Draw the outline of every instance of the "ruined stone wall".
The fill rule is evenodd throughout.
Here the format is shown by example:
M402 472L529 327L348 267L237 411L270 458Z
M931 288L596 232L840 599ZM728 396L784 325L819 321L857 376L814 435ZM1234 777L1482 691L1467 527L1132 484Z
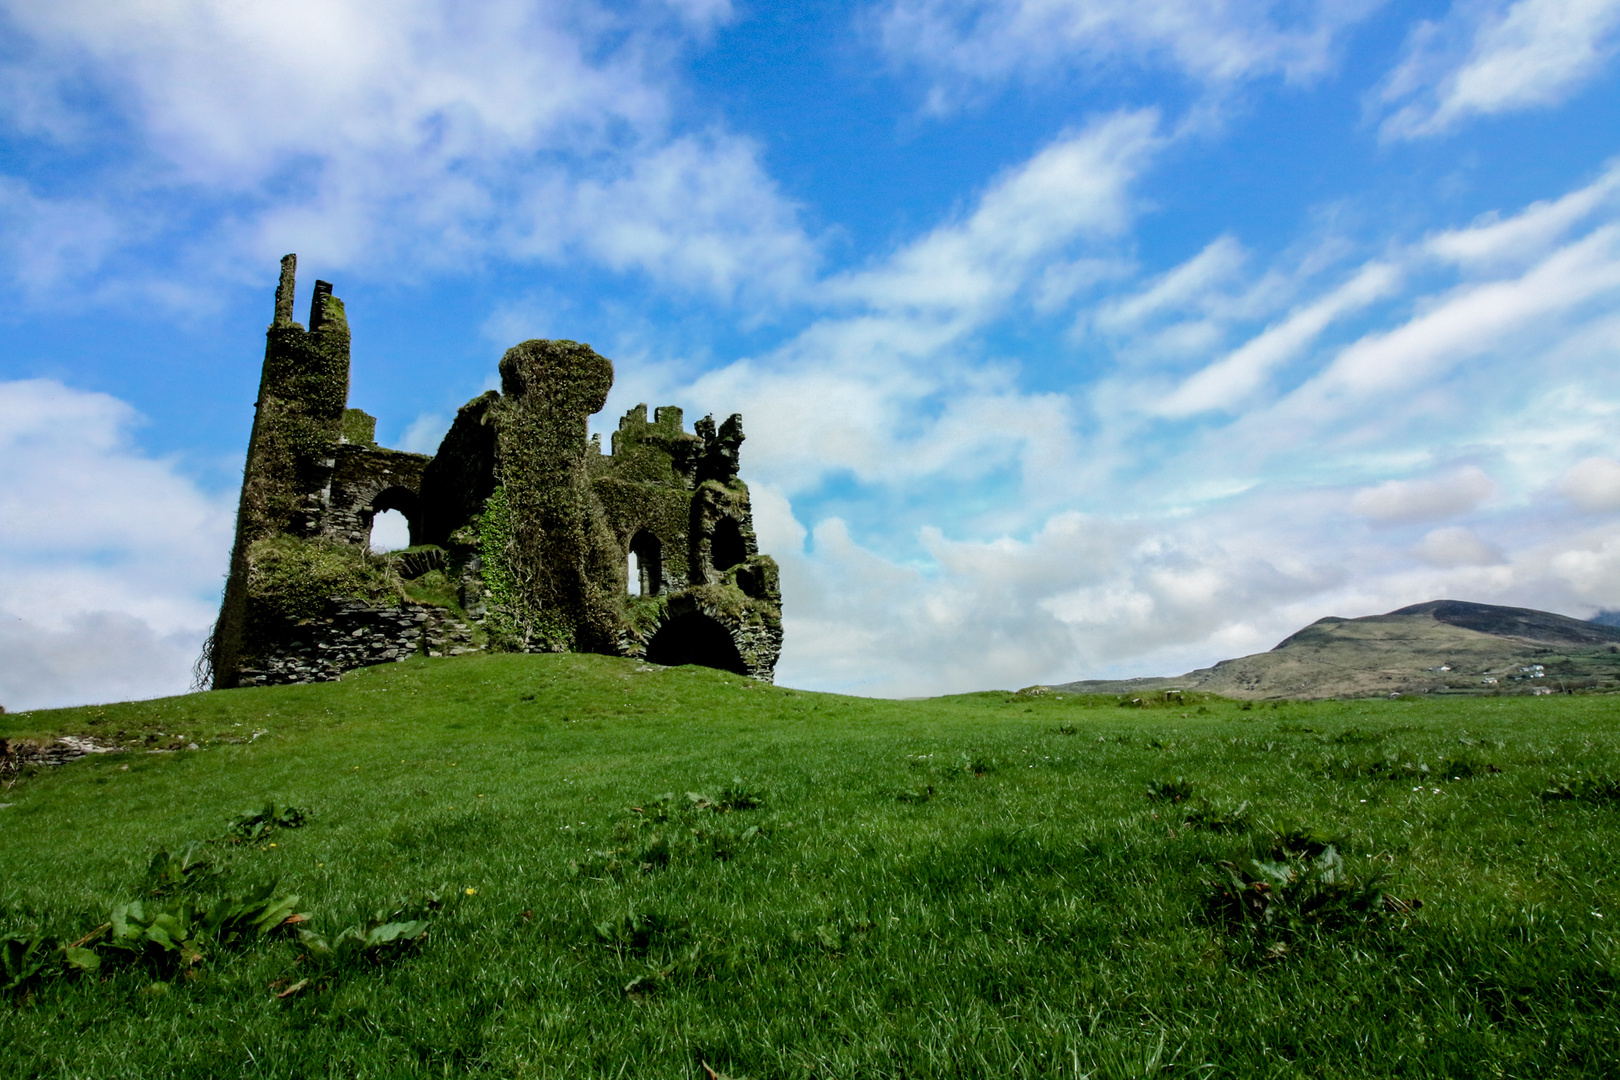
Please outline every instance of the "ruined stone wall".
M375 513L390 510L399 510L412 522L418 517L418 500L424 474L432 459L428 456L388 449L344 444L332 449L334 467L324 499L324 507L314 531L317 536L362 546L368 545Z
M598 652L615 652L625 589L623 553L609 529L589 476L587 422L604 404L613 379L612 363L586 345L568 341L531 340L509 349L500 363L503 396L496 413L496 479L506 498L507 544L499 556L515 590L511 603L530 647ZM485 567L491 566L491 552L484 552Z
M334 598L327 603L325 613L289 629L284 640L268 644L255 658L255 667L241 669L237 685L253 686L330 681L355 668L400 660L414 654L450 655L474 651L474 630L441 607L407 602L396 606L379 606L359 601Z
M267 331L266 350L238 509L236 535L221 613L205 652L204 663L215 687L236 686L235 675L244 661L244 637L248 633L245 589L249 552L256 542L280 535L307 536L318 517L335 462L332 452L340 440L349 384L349 330L341 301L332 296L329 283L316 282L308 331L291 319L297 256L284 257L276 296L274 321Z
M501 361L502 392L487 392L461 409L434 457L378 447L373 417L347 406L349 337L342 306L325 282L317 283L309 331L291 322L294 259L284 260L245 475L230 581L209 654L215 687L325 680L362 665L483 648L532 651L575 650L713 666L770 679L781 647L780 593L776 563L758 551L747 490L737 473L743 431L738 415L718 426L707 416L686 432L680 409L635 407L624 416L607 455L587 432L588 418L603 407L614 377L611 362L580 342L531 340L509 349ZM374 515L388 509L402 510L411 523L412 549L383 559L367 550ZM641 567L635 582L626 573L632 551Z
M413 542L446 546L471 543L470 534L456 537L478 519L498 483L496 475L495 422L501 395L490 390L462 407L424 472L421 483L419 538L413 534Z

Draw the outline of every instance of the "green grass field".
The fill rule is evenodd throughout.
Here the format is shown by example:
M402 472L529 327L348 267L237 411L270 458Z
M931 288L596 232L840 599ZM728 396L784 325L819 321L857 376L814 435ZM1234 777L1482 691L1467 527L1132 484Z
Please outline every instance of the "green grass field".
M287 926L231 943L200 936L193 955L88 942L101 967L78 973L53 960L0 1003L0 1077L659 1077L1612 1076L1620 1072L1617 698L1599 696L1243 705L1214 699L1127 709L1108 699L990 693L902 703L771 688L720 672L560 654L420 660L358 672L337 684L201 694L161 701L0 717L0 736L77 732L156 749L196 743L201 750L103 755L23 778L0 797L0 934L72 943L104 925L116 903L216 905L274 880L329 944L347 927L425 919L425 938L324 956ZM232 837L231 823L270 800L307 811L305 825ZM147 877L152 855L198 842L204 869L160 888Z

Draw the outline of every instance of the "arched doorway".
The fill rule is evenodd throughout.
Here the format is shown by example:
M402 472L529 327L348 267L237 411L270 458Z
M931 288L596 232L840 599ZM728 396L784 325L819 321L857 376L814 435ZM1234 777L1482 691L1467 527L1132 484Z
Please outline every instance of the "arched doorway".
M636 532L629 545L628 588L632 595L655 596L660 593L662 584L661 541L647 529Z
M697 613L688 613L676 617L663 625L648 643L645 659L649 662L665 666L698 665L746 675L747 669L729 632L713 618Z
M380 552L410 547L416 540L418 495L404 487L391 487L383 490L373 500L365 515L370 550Z
M722 572L745 561L747 556L746 547L739 525L735 519L728 517L722 517L715 527L710 550L712 564L717 572Z
M408 520L403 513L397 510L386 510L372 515L368 544L368 549L375 554L399 550L410 546L410 526Z

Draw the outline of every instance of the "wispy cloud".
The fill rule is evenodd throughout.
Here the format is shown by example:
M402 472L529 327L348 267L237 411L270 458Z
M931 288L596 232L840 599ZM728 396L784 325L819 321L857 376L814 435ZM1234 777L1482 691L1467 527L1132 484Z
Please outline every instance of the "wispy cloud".
M1301 272L1296 257L1256 265L1231 239L1216 239L1189 263L1146 279L1103 282L1101 296L1073 298L1077 318L1128 346L1182 316L1212 320L1237 343L1161 393L1182 359L1151 350L1062 392L1023 390L1018 368L986 362L984 334L1012 318L1050 265L1109 254L1107 234L1091 233L1083 251L1051 246L980 287L945 255L922 262L952 287L926 292L941 304L859 309L825 319L772 362L736 365L698 384L775 410L747 457L752 475L769 479L790 598L784 676L873 692L918 693L1079 677L1171 672L1266 647L1323 614L1363 615L1445 595L1584 613L1620 601L1620 548L1589 514L1607 513L1616 444L1601 405L1620 385L1591 381L1620 360L1610 329L1620 320L1620 255L1611 171L1567 195L1348 259L1344 249ZM804 496L838 473L852 474L884 525L861 526L843 513L800 524ZM979 514L939 527L939 504L910 513L907 490L943 483ZM901 280L918 241L861 280ZM782 414L780 403L800 398L841 407ZM915 543L897 552L893 528L910 521ZM1118 205L1130 206L1133 178L1124 176Z
M1185 380L1154 408L1161 416L1180 417L1215 409L1231 409L1259 389L1278 368L1303 354L1335 321L1395 292L1401 281L1400 271L1385 262L1374 262L1364 267L1340 287L1294 311L1247 342Z
M1269 75L1301 83L1330 68L1336 35L1380 5L1376 0L1344 0L1294 5L1265 0L1230 0L1216 4L1194 0L889 0L873 16L882 46L896 61L918 67L930 82L928 104L936 112L950 109L987 88L1012 80L1074 74L1089 80L1122 66L1165 69L1213 87Z
M1152 112L1115 113L1057 139L989 185L970 211L901 246L871 266L827 279L816 293L832 311L773 352L710 372L679 392L707 408L735 409L771 420L754 428L749 459L776 483L797 491L839 469L873 482L936 474L954 467L976 475L1014 462L1025 443L1067 440L1066 404L1055 396L1025 395L1008 385L1007 373L960 349L966 340L1025 301L1047 267L1081 252L1104 251L1129 228L1135 214L1132 184L1164 141Z
M1431 136L1454 129L1466 119L1556 105L1571 96L1597 75L1612 58L1620 41L1620 0L1457 0L1442 20L1420 23L1411 33L1404 58L1377 94L1378 105L1390 112L1380 127L1385 138L1406 139Z
M92 198L69 198L41 196L20 180L0 174L0 265L9 267L24 296L34 298L67 279L78 278L95 269L112 252L131 239L131 228L115 216L111 209Z
M150 234L227 273L295 249L325 265L406 277L499 258L586 259L675 288L730 300L749 282L779 293L803 276L815 252L749 143L723 132L681 133L671 112L672 64L684 49L730 15L726 2L548 5L506 0L467 6L436 0L298 0L272 5L170 0L121 6L68 0L55 4L0 3L11 45L0 76L35 90L0 107L11 126L66 151L95 140L130 149L103 162L79 199L97 211L81 221L77 235L116 207L140 206ZM110 246L102 230L76 261L59 259L46 268L61 275L82 269Z

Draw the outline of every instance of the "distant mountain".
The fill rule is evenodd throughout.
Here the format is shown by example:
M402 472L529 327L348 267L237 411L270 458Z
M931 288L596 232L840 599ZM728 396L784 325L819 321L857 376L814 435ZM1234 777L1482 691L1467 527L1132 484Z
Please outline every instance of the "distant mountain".
M1620 613L1605 613L1612 621L1585 621L1538 610L1440 600L1405 607L1389 613L1353 619L1327 616L1291 635L1268 652L1230 660L1177 677L1078 681L1053 688L1079 693L1137 693L1171 689L1200 690L1238 698L1313 698L1419 693L1494 694L1589 688L1620 684Z

